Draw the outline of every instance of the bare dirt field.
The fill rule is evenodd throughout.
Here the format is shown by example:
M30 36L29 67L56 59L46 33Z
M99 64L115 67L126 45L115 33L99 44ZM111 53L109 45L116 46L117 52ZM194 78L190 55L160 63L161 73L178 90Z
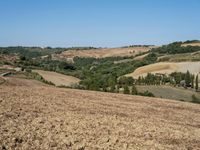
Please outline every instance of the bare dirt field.
M53 83L57 86L71 86L79 84L80 81L81 80L72 76L65 75L54 72L48 71L39 70L35 70L32 72L36 72L41 75L44 79Z
M157 63L141 67L135 70L134 72L127 75L125 76L130 76L134 78L138 78L140 76L146 76L148 72L149 73L156 73L169 74L173 72L187 72L187 70L194 74L198 74L200 71L200 62L168 62L159 62L161 63Z
M92 57L97 58L114 57L132 56L134 56L142 52L146 52L150 50L154 46L150 47L139 47L121 48L104 48L100 49L82 50L69 50L57 55L53 55L54 58L57 59L65 59L63 58L69 59L73 59L75 57Z
M200 150L200 105L176 101L142 97L128 95L76 90L68 89L62 89L45 85L36 81L12 78L8 78L5 84L0 85L0 148L5 149L17 149L15 150L28 149L32 150L39 149L46 150L63 149L76 150L113 149L117 150L128 149L159 149L186 150L191 149Z

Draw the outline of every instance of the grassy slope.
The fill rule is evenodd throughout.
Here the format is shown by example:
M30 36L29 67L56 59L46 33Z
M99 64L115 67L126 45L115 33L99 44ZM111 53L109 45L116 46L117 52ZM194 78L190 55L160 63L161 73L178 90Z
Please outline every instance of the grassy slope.
M194 91L190 90L186 90L182 88L173 87L169 86L155 86L152 85L148 86L137 86L137 88L139 92L143 92L147 90L152 93L157 97L160 97L168 99L181 100L188 101L192 101L192 95L194 95L198 98L200 99L200 93L198 93Z
M153 73L158 73L169 74L173 72L182 72L186 73L188 69L192 74L196 74L200 72L200 67L199 69L200 63L200 62L181 62L177 63L173 62L158 62L160 63L156 63L145 66L138 68L132 73L126 75L126 76L130 76L134 78L138 78L140 76L146 76L148 72Z

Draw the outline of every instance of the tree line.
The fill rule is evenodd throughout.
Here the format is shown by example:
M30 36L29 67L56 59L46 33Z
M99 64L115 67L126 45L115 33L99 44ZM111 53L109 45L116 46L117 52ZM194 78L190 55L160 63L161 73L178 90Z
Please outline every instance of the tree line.
M186 88L191 87L189 88L196 89L197 92L199 88L198 77L198 73L196 76L188 71L186 73L178 72L174 72L168 75L162 74L156 74L148 73L147 76L143 77L140 76L135 82L135 84L142 85L161 85L170 84L174 86L182 86Z

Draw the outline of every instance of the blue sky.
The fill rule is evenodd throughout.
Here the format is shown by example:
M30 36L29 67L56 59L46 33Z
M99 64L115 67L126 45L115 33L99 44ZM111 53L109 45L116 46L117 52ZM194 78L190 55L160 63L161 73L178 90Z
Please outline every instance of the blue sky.
M155 45L165 44L174 41L200 39L200 0L0 0L0 46L15 46L19 45L26 46L49 46L56 47L85 46L108 47L114 47L135 44L157 44Z

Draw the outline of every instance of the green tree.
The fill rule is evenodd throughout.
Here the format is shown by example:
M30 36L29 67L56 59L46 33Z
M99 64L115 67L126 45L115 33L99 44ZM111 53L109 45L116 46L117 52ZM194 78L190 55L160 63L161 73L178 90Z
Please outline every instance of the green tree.
M140 85L142 81L141 82L141 77L140 75L137 81L137 84Z
M118 82L118 84L122 86L127 85L131 86L132 84L133 86L134 80L132 77L126 77L124 76L120 78Z
M198 75L197 73L195 83L195 88L197 92L198 90Z
M185 82L187 87L189 87L191 82L191 78L190 73L188 70L185 76Z
M128 86L124 86L124 94L130 94L130 91Z
M191 88L194 88L194 75L192 75L191 78Z
M115 86L113 84L110 89L110 92L114 93L115 91Z
M132 95L137 95L138 93L138 92L135 86L132 86Z
M20 60L25 61L26 59L26 57L22 55L20 56Z

